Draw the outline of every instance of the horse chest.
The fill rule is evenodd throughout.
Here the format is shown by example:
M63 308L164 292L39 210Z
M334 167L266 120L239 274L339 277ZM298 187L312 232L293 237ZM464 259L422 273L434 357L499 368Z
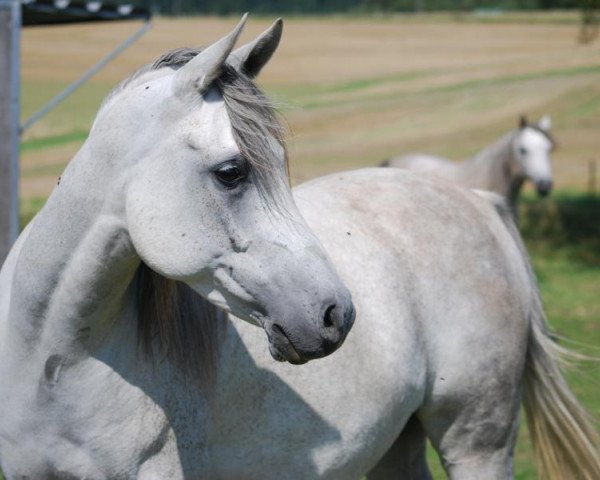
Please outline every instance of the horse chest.
M151 380L142 375L136 375L121 368L117 370L91 357L75 366L58 366L59 360L54 360L55 365L47 364L34 392L30 392L26 402L22 391L8 401L13 413L9 421L5 415L0 426L0 451L8 477L37 479L42 478L137 478L140 470L151 458L160 456L171 472L179 463L178 458L185 451L203 451L204 439L201 402L197 401L196 408L191 408L191 399L180 391L176 384L164 384L147 387ZM161 474L166 474L161 465L151 468ZM178 478L175 471L169 478ZM20 442L11 442L12 438L18 438Z

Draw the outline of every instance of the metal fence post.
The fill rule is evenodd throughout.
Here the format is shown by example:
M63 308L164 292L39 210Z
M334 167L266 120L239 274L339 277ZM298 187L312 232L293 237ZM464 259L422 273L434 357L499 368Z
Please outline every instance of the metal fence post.
M0 0L0 264L2 264L19 232L19 194L18 190L19 176L19 126L20 110L19 95L21 6L19 0Z

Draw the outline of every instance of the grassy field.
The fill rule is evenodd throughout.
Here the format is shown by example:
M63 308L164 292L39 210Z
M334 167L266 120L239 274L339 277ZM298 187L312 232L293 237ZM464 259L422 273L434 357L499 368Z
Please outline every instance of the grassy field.
M576 41L578 30L573 14L531 16L537 23L504 23L504 17L493 17L494 23L476 22L476 16L464 21L450 16L365 18L293 18L286 23L281 47L259 82L278 101L291 129L290 149L295 182L336 170L377 164L381 159L406 151L425 151L459 158L472 154L514 126L520 113L526 113L535 119L547 112L553 116L556 135L561 147L555 154L555 170L558 187L584 188L588 161L598 156L597 122L600 117L600 51L596 45L579 45ZM206 44L228 30L236 19L197 19L157 20L152 31L48 117L25 134L23 148L23 197L45 197L54 185L56 177L84 139L101 98L120 80L171 47ZM25 118L134 29L133 24L25 29L23 36L23 114ZM243 38L248 39L266 27L271 19L251 20Z
M600 346L600 232L592 226L600 224L598 201L583 195L588 185L588 161L600 158L600 50L597 45L578 45L576 14L558 13L544 15L514 14L491 18L441 15L421 16L293 18L286 22L282 46L260 80L262 87L275 98L289 125L292 180L298 182L336 170L375 165L386 157L410 151L424 151L458 159L469 156L516 125L519 114L526 113L534 120L547 113L553 117L553 129L560 146L554 157L555 183L559 192L555 199L539 202L529 197L522 224L539 279L548 314L555 329L577 343ZM22 149L22 175L21 190L23 217L28 218L40 208L66 164L84 140L100 100L118 81L171 47L206 44L229 30L236 19L205 18L197 19L156 20L153 30L76 94L23 136ZM23 118L27 116L136 28L134 24L123 23L116 25L34 28L23 31ZM570 374L572 386L585 403L600 419L600 369L587 365ZM535 479L527 433L523 429L516 454L517 479ZM248 40L265 28L272 19L251 19L243 38ZM435 478L444 478L438 466Z

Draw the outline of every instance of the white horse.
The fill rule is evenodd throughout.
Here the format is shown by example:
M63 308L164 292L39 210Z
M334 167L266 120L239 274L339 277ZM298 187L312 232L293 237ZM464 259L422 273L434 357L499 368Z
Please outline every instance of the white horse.
M550 133L551 121L550 116L545 116L536 124L530 124L523 115L519 123L519 128L510 132L468 160L458 163L439 157L421 154L411 154L390 159L383 162L382 166L408 169L418 173L439 178L468 187L496 192L506 198L516 219L519 194L526 179L532 181L539 195L546 196L551 192L553 182L552 177L550 154L556 144Z
M172 51L121 84L103 104L88 138L46 204L17 241L0 274L0 465L8 479L293 479L428 478L424 455L426 435L432 440L451 479L504 479L512 476L512 458L522 393L545 478L600 478L597 440L584 412L566 386L558 368L554 343L548 339L539 297L517 233L499 203L469 191L415 177L408 172L374 169L332 175L303 185L294 191L299 214L285 178L285 155L275 114L251 80L274 52L282 29L280 20L252 43L230 54L241 27L204 51ZM358 315L343 347L333 355L303 366L289 365L325 355L340 345L355 316L348 295L328 259L350 289ZM328 258L305 221L330 253ZM226 317L225 310L249 322Z

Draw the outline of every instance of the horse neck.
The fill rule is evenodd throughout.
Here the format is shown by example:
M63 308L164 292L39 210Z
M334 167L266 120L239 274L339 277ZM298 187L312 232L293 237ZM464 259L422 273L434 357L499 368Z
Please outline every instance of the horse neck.
M8 356L14 359L35 356L27 362L34 368L52 358L69 358L73 363L90 355L101 359L118 370L111 350L118 344L122 361L135 363L134 369L143 368L142 364L153 364L146 374L156 383L157 368L169 371L162 378L172 380L180 374L206 388L212 385L226 321L226 315L198 295L185 284L164 278L142 264L131 242L122 211L125 186L119 187L120 173L113 174L89 157L83 150L71 163L47 203L24 233L13 276L7 335L14 346ZM152 361L153 353L160 354L160 368ZM137 357L138 345L149 355Z
M85 146L69 165L47 203L28 228L14 271L9 316L9 332L20 340L28 352L67 354L72 355L104 337L111 326L111 322L126 303L126 297L133 294L130 287L140 261L131 244L116 197L118 179L108 177L104 166L96 166L86 153ZM109 188L113 194L106 194Z
M484 149L472 158L461 164L461 169L464 175L469 176L472 185L478 188L495 192L505 197L511 206L515 204L523 182L523 177L517 173L513 165L515 160L514 155L513 143L519 131L512 131Z

